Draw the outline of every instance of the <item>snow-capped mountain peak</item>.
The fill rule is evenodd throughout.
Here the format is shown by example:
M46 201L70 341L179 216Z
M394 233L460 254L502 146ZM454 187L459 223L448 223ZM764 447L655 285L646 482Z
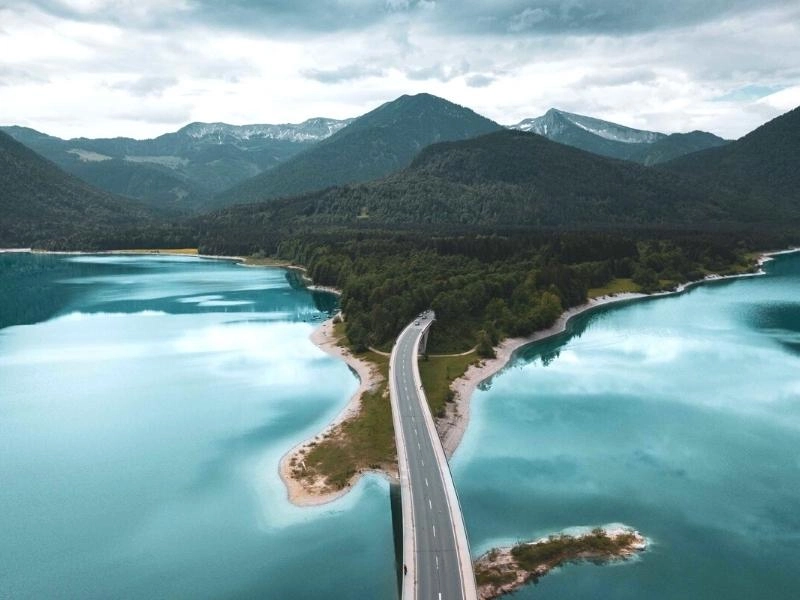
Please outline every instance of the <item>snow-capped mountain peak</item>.
M630 144L650 144L667 136L662 133L635 129L607 121L550 108L545 115L535 118L528 118L508 128L540 134L551 139L558 136L571 128L576 127L607 140Z
M222 123L192 123L182 128L179 132L193 139L200 140L206 139L221 142L225 140L235 140L270 139L297 142L317 142L329 137L350 123L352 119L339 120L319 117L310 119L298 124L267 124L233 125Z

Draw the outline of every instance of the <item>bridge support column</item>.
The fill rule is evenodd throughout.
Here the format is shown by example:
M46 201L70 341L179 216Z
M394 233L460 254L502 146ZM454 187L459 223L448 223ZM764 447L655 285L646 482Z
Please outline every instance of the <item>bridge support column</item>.
M402 598L402 593L404 573L403 540L403 518L401 494L401 489L399 481L390 483L390 503L391 509L396 568L398 592L397 599Z
M430 328L426 329L421 338L420 341L418 354L423 356L426 352L427 344Z

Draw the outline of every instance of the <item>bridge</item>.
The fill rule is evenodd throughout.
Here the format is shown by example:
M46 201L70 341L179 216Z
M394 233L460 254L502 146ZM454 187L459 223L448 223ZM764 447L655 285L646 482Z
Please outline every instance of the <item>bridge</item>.
M403 552L404 574L401 588L403 600L475 600L477 595L473 570L462 514L445 454L437 434L422 386L417 361L421 344L427 341L427 334L435 315L429 311L407 326L398 338L390 357L390 393L398 456L403 526Z

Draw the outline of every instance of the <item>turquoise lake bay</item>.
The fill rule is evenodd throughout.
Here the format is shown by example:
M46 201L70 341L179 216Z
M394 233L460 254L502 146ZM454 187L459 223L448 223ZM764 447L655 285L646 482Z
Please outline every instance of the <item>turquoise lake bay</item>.
M342 598L392 597L395 589L393 541L388 485L377 477L366 478L347 498L323 507L302 509L290 505L276 469L280 458L291 446L321 430L341 409L358 384L344 363L325 355L308 340L314 321L336 304L330 296L291 287L284 270L244 268L229 262L170 257L0 255L4 326L0 331L0 598L325 598L332 592Z
M396 585L389 487L384 479L369 475L341 500L316 508L292 507L277 473L278 459L295 444L319 432L342 409L358 384L346 365L316 349L307 336L336 303L332 296L303 290L285 270L245 268L231 262L182 257L0 254L0 598L240 599L261 598L395 598ZM621 522L639 529L653 544L638 560L616 566L570 565L521 590L515 597L553 599L798 598L797 557L800 550L800 255L790 255L767 264L768 275L701 285L682 295L611 306L573 320L567 334L523 349L513 364L472 397L470 426L451 464L473 552L578 526Z
M799 597L800 507L800 257L793 254L768 263L768 275L699 286L682 295L618 305L573 320L567 334L523 349L513 364L473 396L471 425L454 459L453 469L474 554L522 539L531 539L573 527L621 522L637 528L652 541L650 549L635 561L617 566L570 565L519 591L519 598L676 599L760 598L787 599Z

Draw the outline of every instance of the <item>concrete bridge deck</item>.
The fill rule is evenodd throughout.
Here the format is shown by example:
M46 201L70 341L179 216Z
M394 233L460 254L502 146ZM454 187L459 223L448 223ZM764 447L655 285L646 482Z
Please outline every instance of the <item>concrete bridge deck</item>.
M403 560L406 570L402 585L403 600L475 600L477 595L471 558L462 515L449 467L423 391L417 363L420 345L435 317L430 311L407 326L399 336L390 357L390 392L398 455L403 521Z

